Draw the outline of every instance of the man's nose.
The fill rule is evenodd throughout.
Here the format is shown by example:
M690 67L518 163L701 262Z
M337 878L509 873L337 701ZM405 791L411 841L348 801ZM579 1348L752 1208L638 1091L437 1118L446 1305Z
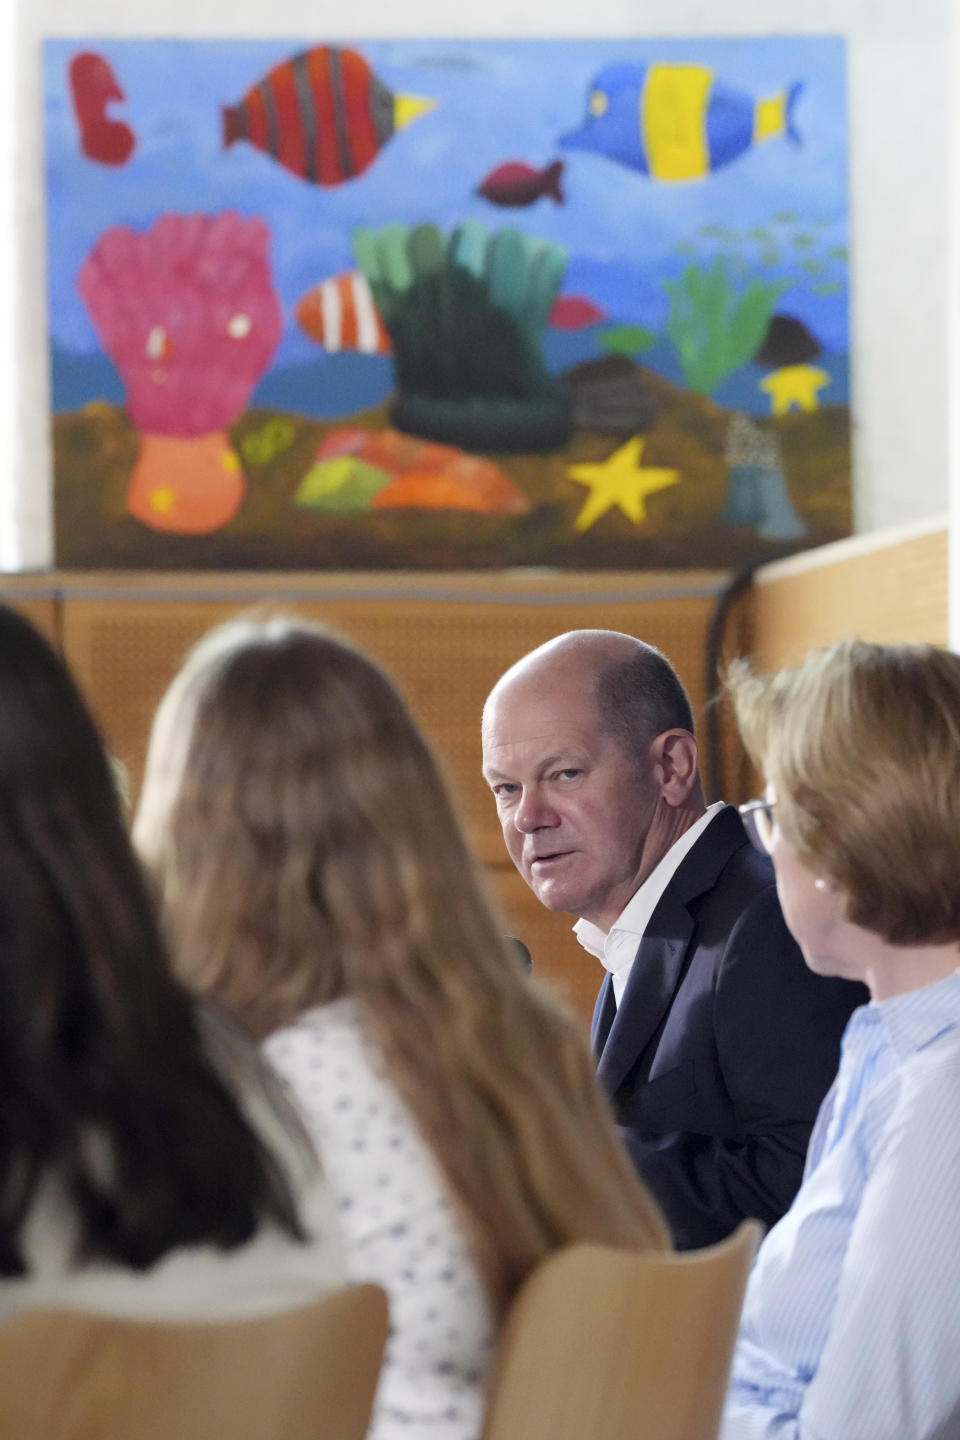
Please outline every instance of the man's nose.
M520 833L529 834L541 828L551 828L560 822L555 811L536 788L524 788L519 802L514 811L513 820L515 826Z

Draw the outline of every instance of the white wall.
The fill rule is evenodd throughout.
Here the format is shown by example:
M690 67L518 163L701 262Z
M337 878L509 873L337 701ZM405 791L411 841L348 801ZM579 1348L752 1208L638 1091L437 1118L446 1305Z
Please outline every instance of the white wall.
M960 10L953 8L949 72L955 81L950 90L949 197L950 202L948 260L948 304L949 346L948 383L950 435L949 454L950 529L949 540L949 642L952 649L960 653L960 86L956 82L960 77Z
M0 433L7 441L0 477L0 569L43 567L52 561L44 293L40 40L44 35L283 35L321 40L376 35L549 35L843 33L847 36L851 133L855 523L860 532L942 512L947 506L947 215L947 97L949 0L792 0L567 0L482 0L452 22L449 0L354 0L347 11L303 0L166 0L148 5L128 0L0 0L0 65L16 62L15 85L0 83L6 109L0 118L0 284L13 271L13 315L0 314Z

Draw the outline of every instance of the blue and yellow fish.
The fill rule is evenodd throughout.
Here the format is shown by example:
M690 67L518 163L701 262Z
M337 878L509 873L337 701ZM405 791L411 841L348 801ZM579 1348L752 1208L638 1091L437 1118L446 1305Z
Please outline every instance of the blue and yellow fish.
M560 138L560 145L595 151L658 180L668 182L697 180L734 160L755 145L784 134L797 144L801 141L793 122L793 111L804 84L798 82L770 96L756 98L717 79L713 70L704 65L660 63L641 65L623 63L609 66L598 73L589 89L585 122L580 129Z

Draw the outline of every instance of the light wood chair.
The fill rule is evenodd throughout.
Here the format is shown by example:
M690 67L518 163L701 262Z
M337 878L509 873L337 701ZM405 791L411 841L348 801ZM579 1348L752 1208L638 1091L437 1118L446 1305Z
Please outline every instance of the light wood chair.
M0 1328L0 1435L6 1440L364 1440L387 1336L387 1296L379 1286L367 1284L346 1288L309 1307L246 1320L186 1323L133 1321L68 1310L32 1311Z
M481 1440L714 1440L719 1423L746 1280L760 1234L759 1224L746 1221L731 1238L716 1246L684 1254L647 1255L584 1242L568 1246L546 1259L524 1283L509 1309L501 1335Z

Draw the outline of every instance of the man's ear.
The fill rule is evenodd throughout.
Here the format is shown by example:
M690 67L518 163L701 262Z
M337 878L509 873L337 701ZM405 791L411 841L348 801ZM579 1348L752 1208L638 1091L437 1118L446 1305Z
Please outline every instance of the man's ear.
M699 784L698 761L698 748L694 736L684 729L673 729L661 733L652 741L651 754L654 764L654 770L662 797L669 806L676 808L682 807Z

